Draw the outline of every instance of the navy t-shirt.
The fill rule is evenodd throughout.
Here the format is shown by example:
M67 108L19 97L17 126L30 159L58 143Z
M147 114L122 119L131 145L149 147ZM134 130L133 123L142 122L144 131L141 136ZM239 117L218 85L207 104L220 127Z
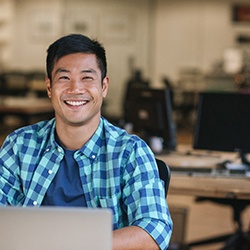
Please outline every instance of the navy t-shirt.
M74 158L75 150L69 150L64 148L65 155L61 163L58 171L55 177L49 187L42 203L42 205L51 206L77 206L86 207L86 202L84 194L81 183L79 171L79 167L77 163Z

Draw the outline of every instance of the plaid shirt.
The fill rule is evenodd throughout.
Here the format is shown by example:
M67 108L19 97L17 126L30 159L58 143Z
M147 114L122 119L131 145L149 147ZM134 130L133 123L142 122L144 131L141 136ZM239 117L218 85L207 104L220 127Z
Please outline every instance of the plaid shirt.
M116 229L131 225L139 226L149 233L159 245L161 249L167 249L172 230L172 223L165 197L163 184L159 177L156 163L153 154L145 142L134 135L130 135L123 130L112 125L105 119L101 117L99 126L95 133L82 149L78 150L74 155L79 167L82 186L88 207L98 207L109 208L113 210L113 228ZM18 129L7 137L0 151L0 206L10 205L15 206L40 206L47 190L56 174L64 155L64 150L55 141L55 119Z

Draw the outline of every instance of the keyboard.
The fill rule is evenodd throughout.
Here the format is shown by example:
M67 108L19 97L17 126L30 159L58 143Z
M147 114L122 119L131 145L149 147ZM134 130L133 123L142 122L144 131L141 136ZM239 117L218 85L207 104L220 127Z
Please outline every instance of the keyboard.
M232 169L234 170L225 169L221 169L205 167L198 168L190 167L170 166L169 166L171 171L171 175L179 175L194 176L207 177L205 176L212 177L210 176L217 177L240 177L238 178L246 177L248 173L246 170L238 169L240 170Z
M174 152L176 153L171 153L161 158L167 163L170 168L172 175L180 175L197 176L232 177L241 177L239 178L245 177L249 173L247 167L248 166L243 167L239 164L233 163L222 164L227 159L223 156L219 155L195 154L189 154Z

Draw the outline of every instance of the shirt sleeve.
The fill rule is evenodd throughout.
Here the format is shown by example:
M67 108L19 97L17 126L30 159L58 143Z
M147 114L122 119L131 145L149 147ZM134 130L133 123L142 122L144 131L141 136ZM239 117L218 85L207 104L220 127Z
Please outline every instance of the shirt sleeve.
M0 150L0 206L15 205L16 205L20 204L21 200L22 200L23 196L21 189L21 184L20 180L19 175L20 170L18 166L18 156L16 148L15 143L13 143L10 136L8 136L5 141Z
M124 200L129 223L131 225L135 225L140 227L150 234L151 236L157 243L161 249L167 249L172 232L172 222L169 211L165 195L163 181L159 178L159 174L154 155L145 142L139 140L134 145L133 150L127 158L127 160L124 176L125 185L124 190Z

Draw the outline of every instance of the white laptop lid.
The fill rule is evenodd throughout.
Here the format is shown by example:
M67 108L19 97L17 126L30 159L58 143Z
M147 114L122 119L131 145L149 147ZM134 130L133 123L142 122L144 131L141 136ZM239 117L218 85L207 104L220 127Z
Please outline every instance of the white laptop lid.
M112 215L111 210L105 209L73 208L49 207L32 208L28 207L24 208L18 207L0 207L0 249L5 250L112 250Z

